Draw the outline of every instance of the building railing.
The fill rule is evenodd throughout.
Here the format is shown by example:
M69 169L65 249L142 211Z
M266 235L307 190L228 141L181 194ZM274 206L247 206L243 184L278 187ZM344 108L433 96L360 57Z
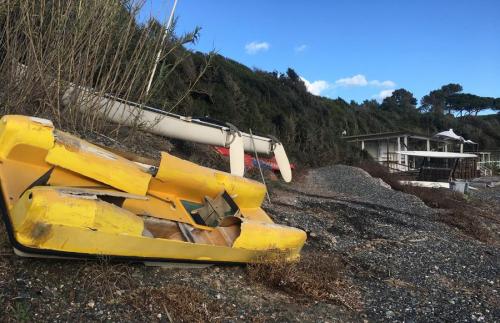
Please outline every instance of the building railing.
M495 169L500 170L500 160L496 161L488 161L478 162L478 169L481 173L482 176L492 176L494 172Z
M408 164L405 163L405 156L400 156L396 153L391 152L384 154L378 158L378 162L383 165L387 167L390 172L410 172L418 170L418 167L415 158L408 158ZM475 165L471 165L472 167L470 170L476 169L480 172L481 176L491 176L500 169L500 159L495 154L495 160L489 161L481 161L477 160Z

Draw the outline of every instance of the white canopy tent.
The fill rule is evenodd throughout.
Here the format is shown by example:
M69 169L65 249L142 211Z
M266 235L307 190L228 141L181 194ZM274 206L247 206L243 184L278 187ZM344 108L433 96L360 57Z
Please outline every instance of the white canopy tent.
M449 129L449 130L441 132L438 133L433 136L435 138L445 140L454 140L462 142L466 141L465 140L462 136L457 135L453 130L454 129Z
M433 138L450 141L456 141L460 142L460 152L463 153L463 148L464 144L478 145L477 143L471 140L467 140L463 137L456 134L453 130L454 129L448 129L450 130L440 132L434 135Z

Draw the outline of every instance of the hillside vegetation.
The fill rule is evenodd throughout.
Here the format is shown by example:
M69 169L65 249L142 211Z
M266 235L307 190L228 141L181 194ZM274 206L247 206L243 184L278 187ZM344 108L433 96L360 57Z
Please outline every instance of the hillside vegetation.
M483 109L500 109L500 100L463 93L460 84L449 84L430 92L419 104L410 91L400 88L381 103L371 99L360 103L316 96L309 93L297 72L290 68L284 73L251 69L231 59L212 53L189 52L183 45L194 42L201 36L199 27L185 35L167 37L162 57L151 92L144 91L162 36L162 26L155 20L140 25L135 17L139 9L127 1L107 2L91 1L85 2L69 0L63 5L56 1L46 0L28 1L7 1L8 7L0 8L0 99L1 113L35 114L53 119L59 127L74 129L86 129L92 132L104 132L105 128L95 115L80 116L73 108L64 109L61 98L70 81L81 85L94 87L98 93L109 93L183 115L206 116L236 125L239 129L265 135L271 134L283 141L293 161L306 165L319 165L349 159L351 148L340 137L344 130L350 135L385 131L408 130L429 134L452 128L465 137L479 143L482 149L500 148L500 115L476 116ZM20 62L28 67L20 77L18 70ZM108 135L117 136L119 132L115 131Z
M341 98L333 99L313 95L308 92L303 82L294 70L290 69L284 74L251 69L233 60L217 55L211 60L211 67L202 78L196 91L192 92L189 99L183 102L180 113L208 116L235 124L243 130L250 128L264 134L273 134L280 138L294 157L303 162L312 163L322 163L334 161L342 158L346 148L340 137L344 130L350 135L386 131L409 130L431 135L436 132L452 128L465 137L479 143L481 148L494 148L500 146L500 115L476 116L471 113L458 117L450 109L447 96L432 104L424 103L419 107L412 93L404 89L396 90L391 97L385 99L381 104L374 100L368 100L360 104L353 102L348 103ZM196 69L196 63L204 54L196 53L185 64L187 70ZM492 99L489 106L498 108L499 102ZM190 74L183 71L184 67L179 72L179 79ZM450 95L462 95L459 91ZM440 106L447 107L447 112ZM158 103L153 100L152 104Z

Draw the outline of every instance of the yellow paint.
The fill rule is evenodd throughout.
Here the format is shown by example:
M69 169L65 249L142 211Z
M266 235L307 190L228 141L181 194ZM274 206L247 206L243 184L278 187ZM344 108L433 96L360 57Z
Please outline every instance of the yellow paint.
M18 115L8 115L2 117L0 121L0 160L6 160L13 148L20 145L27 145L40 148L47 150L51 148L54 144L53 127L45 123L36 122L30 117Z
M258 182L219 171L200 166L191 162L176 157L162 151L162 158L156 178L169 187L174 187L180 196L187 200L200 201L205 196L215 196L225 189L240 208L251 208L260 207L263 201L266 190L264 185Z
M45 225L77 228L83 230L95 230L110 234L141 235L144 228L143 221L131 212L94 198L83 198L59 192L58 188L48 187L37 187L26 192L16 204L12 210L12 218L18 240L24 245L42 247L53 236L49 227L43 234L34 231L39 227Z
M262 208L258 207L259 208L240 208L241 213L243 218L245 218L261 222L268 223L273 223L272 219L270 218Z
M148 195L148 200L144 201L145 200L130 199L126 199L122 207L136 214L171 220L186 223L193 224L192 218L187 213L179 202L176 201L175 196L171 196L168 200L164 200Z
M26 192L11 211L11 217L15 228L15 234L18 241L25 246L52 250L93 254L177 259L232 262L248 262L260 259L265 255L265 251L278 249L289 251L291 260L297 258L305 238L305 233L301 230L257 222L247 221L242 224L242 235L236 241L233 247L206 245L142 236L143 222L141 218L123 209L99 200L70 196L60 193L58 188L40 187Z
M101 255L230 262L249 262L258 260L276 250L286 252L291 260L298 258L306 237L304 231L274 224L261 207L266 188L257 182L200 166L164 153L156 177L151 177L144 168L124 158L65 133L55 130L49 122L22 116L4 116L0 122L0 182L17 242L29 247L49 250ZM144 228L143 215L184 223L201 230L216 230L196 223L180 201L201 203L205 196L215 197L225 190L230 194L240 209L242 221L239 235L231 246L218 246L143 236ZM131 197L126 199L121 208L90 195L82 197L67 191L73 187L85 187L107 192L124 191L135 195L146 196L144 200ZM53 167L49 182L50 187L37 187L27 190L30 185Z
M232 247L239 248L257 250L264 250L277 249L282 250L293 249L303 245L306 239L306 233L299 229L284 226L272 223L264 223L256 221L243 221L241 225L241 234L235 241Z
M49 170L52 166L44 162L45 153L42 158L38 159L38 163L29 163L15 159L10 159L4 160L0 166L0 178L2 182L2 187L7 207L10 208L18 199L28 186ZM75 173L69 171L62 168L55 168L53 171L48 183L54 186L62 185L80 187L95 187L102 186L103 184ZM38 152L38 148L32 149L28 146L23 145L12 149L16 154L22 150L31 158Z
M91 144L71 135L64 133L57 133L65 140L58 140L56 136L56 142L53 148L49 150L45 162L65 168L129 193L140 195L145 195L147 191L151 177L143 168L131 161Z

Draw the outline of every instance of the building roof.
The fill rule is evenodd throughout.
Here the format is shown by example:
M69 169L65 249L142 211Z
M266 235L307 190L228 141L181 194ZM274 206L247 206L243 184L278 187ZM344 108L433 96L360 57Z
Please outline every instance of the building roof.
M419 157L440 158L474 158L478 157L477 155L468 153L443 152L431 151L399 151L395 153L397 153L403 155L414 156Z
M434 138L421 134L409 131L395 131L393 132L386 132L366 134L361 135L345 136L343 138L348 141L364 141L384 139L388 139L407 136L408 137L417 139L437 141L442 141L444 140Z

